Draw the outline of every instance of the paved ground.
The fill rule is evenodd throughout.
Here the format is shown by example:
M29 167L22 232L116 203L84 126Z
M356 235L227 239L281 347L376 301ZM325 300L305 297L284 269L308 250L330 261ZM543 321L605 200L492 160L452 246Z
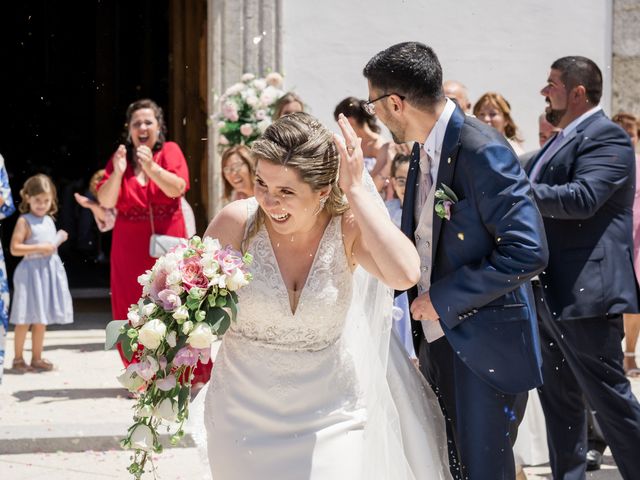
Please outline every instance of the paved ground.
M16 375L6 371L0 390L0 480L29 480L38 479L57 480L131 478L126 471L131 453L120 450L118 443L131 421L132 402L115 378L120 373L120 363L116 351L104 351L104 325L109 321L108 304L103 301L78 300L76 304L76 322L73 326L52 328L47 334L45 342L45 354L58 368L48 373ZM169 480L206 478L201 458L192 441L186 441L184 447L167 449L156 461L157 478ZM613 464L611 456L605 456L606 466L599 472L587 475L590 480L616 480L621 478ZM527 468L529 479L551 479L548 467ZM7 365L11 366L13 338L10 334L7 344ZM634 381L636 395L640 394L640 381Z

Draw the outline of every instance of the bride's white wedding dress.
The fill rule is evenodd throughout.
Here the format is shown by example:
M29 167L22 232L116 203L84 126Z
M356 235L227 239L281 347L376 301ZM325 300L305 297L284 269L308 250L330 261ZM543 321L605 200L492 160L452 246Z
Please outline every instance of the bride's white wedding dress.
M340 216L330 221L320 242L295 312L291 310L289 298L273 249L286 251L287 245L272 245L264 224L248 242L247 249L254 257L251 283L242 289L238 316L223 338L206 396L204 411L209 462L214 480L276 478L280 480L325 479L449 479L443 419L435 397L406 357L399 342L393 341L387 370L388 335L376 333L387 344L378 349L366 326L366 307L378 308L371 304L359 307L352 303L353 279L343 246ZM252 198L249 204L249 225L255 217L257 204ZM383 294L382 303L391 305L391 298ZM366 296L360 291L353 296L361 300Z

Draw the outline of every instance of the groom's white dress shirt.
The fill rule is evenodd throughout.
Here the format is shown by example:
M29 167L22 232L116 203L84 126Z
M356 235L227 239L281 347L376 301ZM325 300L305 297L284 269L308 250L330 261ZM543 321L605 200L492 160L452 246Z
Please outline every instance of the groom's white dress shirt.
M420 167L420 179L414 212L417 227L414 233L416 246L421 260L421 277L417 287L419 295L429 291L432 265L432 236L435 192L438 187L435 183L437 178L443 142L447 127L456 105L451 100L447 99L442 113L429 134L421 150ZM423 320L421 323L426 340L430 343L442 337L444 333L439 322ZM428 188L428 192L425 200L423 194Z

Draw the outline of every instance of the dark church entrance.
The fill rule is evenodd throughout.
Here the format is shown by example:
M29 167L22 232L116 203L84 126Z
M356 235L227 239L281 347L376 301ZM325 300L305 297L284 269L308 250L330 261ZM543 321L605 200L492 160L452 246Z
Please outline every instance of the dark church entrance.
M69 239L60 249L72 291L80 297L88 291L108 293L110 233L99 233L89 210L81 208L73 198L75 192L86 194L90 177L105 164L122 139L126 107L138 98L151 98L164 108L170 138L180 144L189 163L192 186L187 198L195 210L200 232L206 221L204 214L206 184L193 179L202 178L202 166L206 164L206 79L206 40L206 5L204 0L193 2L165 0L57 2L50 1L3 2L0 8L0 40L3 72L0 76L0 153L4 156L14 199L18 204L20 189L25 179L36 173L45 173L51 176L58 189L59 209L56 220L58 227L68 231ZM10 238L18 213L2 222L1 235L10 276L20 258L11 257L9 250Z

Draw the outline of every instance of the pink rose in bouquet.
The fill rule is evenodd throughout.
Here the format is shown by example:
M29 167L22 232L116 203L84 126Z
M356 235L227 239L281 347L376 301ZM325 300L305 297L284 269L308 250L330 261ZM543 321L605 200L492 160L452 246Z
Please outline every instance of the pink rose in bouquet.
M209 279L204 275L200 257L194 256L181 261L179 265L180 272L182 273L182 283L184 288L188 292L194 287L206 289L209 284Z

